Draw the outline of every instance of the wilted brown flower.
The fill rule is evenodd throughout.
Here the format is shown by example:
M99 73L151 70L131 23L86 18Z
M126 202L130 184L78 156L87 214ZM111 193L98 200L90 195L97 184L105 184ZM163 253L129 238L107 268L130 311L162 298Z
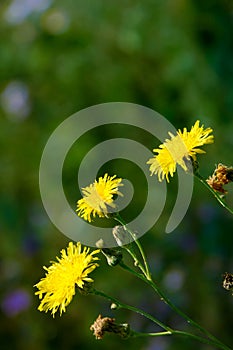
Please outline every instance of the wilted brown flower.
M224 274L223 287L224 288L227 290L233 290L233 274L227 272Z
M99 315L98 317L90 328L91 332L92 330L96 338L97 339L102 339L105 333L105 332L114 333L119 335L124 338L127 338L130 334L130 328L128 324L116 324L114 318L106 317L102 317L102 315Z
M228 167L220 163L219 163L214 171L213 175L209 177L206 181L207 181L208 185L216 191L221 193L225 194L228 192L222 187L232 181L233 181L233 169L232 167Z

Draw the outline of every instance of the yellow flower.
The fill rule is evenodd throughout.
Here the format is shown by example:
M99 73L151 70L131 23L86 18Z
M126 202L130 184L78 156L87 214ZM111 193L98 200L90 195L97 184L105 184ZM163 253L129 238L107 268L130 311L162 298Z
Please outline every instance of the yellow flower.
M99 258L92 256L100 251L96 250L89 253L90 249L84 246L83 252L80 241L76 245L70 242L66 250L64 249L61 250L61 258L57 258L58 262L52 262L52 265L44 268L47 272L44 278L41 279L35 286L39 290L34 294L39 295L39 299L42 299L40 304L37 310L46 312L51 310L53 317L60 307L60 315L66 311L66 307L71 301L75 293L75 287L83 288L85 282L93 282L93 280L87 276L99 265L95 262Z
M187 165L185 161L190 159L196 160L196 153L206 153L198 147L215 142L214 141L214 136L209 134L213 131L211 128L204 129L204 126L199 126L200 122L198 119L189 132L185 127L182 131L178 129L177 135L173 135L170 131L169 133L170 139L166 139L164 143L159 146L159 148L152 150L157 153L157 154L146 163L151 165L150 166L151 175L157 174L160 182L166 177L166 179L169 183L169 173L172 177L176 169L176 165L178 164L186 171L188 171Z
M91 222L91 213L94 218L97 214L100 218L106 216L109 211L108 205L113 208L117 207L113 202L113 195L122 195L118 190L118 186L123 186L121 178L116 178L116 175L111 177L107 174L105 174L104 177L101 177L92 184L84 188L82 188L83 198L77 202L77 209L76 211L79 216L84 218L87 221Z

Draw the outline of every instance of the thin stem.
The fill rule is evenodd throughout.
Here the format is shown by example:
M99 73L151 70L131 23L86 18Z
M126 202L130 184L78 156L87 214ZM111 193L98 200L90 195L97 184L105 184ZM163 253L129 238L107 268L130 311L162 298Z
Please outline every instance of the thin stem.
M92 293L96 295L101 296L116 304L118 307L119 308L127 309L134 312L138 313L154 322L155 323L159 326L167 331L172 333L172 329L151 315L144 311L133 306L125 304L121 302L115 298L108 295L100 291L94 289L92 292Z
M152 279L148 280L144 275L140 274L133 270L122 262L120 262L120 266L129 272L133 274L148 284L153 288L160 298L163 301L174 311L187 321L190 324L196 328L204 334L210 339L211 339L220 346L222 346L219 348L230 350L230 348L229 348L221 342L207 330L194 321L187 315L172 303L164 294L155 283Z
M233 214L233 209L232 209L223 201L221 197L213 188L209 186L205 179L198 173L195 173L196 179L197 177L199 181L210 191L221 205L232 214Z
M141 264L133 250L126 246L123 246L123 247L132 257L135 262L135 266L138 266L140 268L144 275L146 275L146 271L142 265Z
M155 337L158 336L171 335L173 334L169 331L160 332L152 333L145 333L133 331L131 329L131 337L147 337L151 336Z
M149 319L162 328L166 330L165 332L149 333L141 333L133 332L133 336L150 336L175 335L180 335L195 339L203 343L209 344L219 348L219 349L226 350L232 350L223 344L217 341L201 337L188 332L183 331L175 330L167 326L163 323L154 317L143 310L137 308L127 304L125 304L121 302L115 298L108 295L100 291L93 289L92 292L94 294L105 298L110 301L114 303L120 308L126 309L137 313L140 314L148 319Z
M124 221L119 214L118 212L117 215L113 218L117 221L124 227L133 239L137 246L142 257L145 268L146 269L142 268L142 267L140 263L136 257L136 259L138 263L138 265L148 280L151 280L151 275L147 261L146 256L142 247L140 243L135 236L135 233L129 229ZM132 255L131 252L130 254Z
M195 339L203 343L209 344L219 348L219 349L226 350L232 350L227 346L218 341L216 342L214 339L210 340L212 339L203 338L188 332L176 330L174 330L173 333L175 335L180 335Z
M216 343L211 340L207 339L208 338L203 338L188 332L176 330L172 330L172 332L166 332L168 331L162 332L148 333L144 333L131 331L131 337L155 337L169 335L175 335L188 337L196 340L209 345L213 345L216 346Z

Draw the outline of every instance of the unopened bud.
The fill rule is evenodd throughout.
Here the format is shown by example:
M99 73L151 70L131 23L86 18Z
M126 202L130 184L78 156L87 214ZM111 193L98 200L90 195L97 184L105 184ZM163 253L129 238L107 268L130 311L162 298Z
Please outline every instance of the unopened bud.
M122 259L123 256L121 251L116 249L104 248L101 250L105 257L106 257L108 265L112 266L116 266Z
M116 226L112 229L112 233L119 247L120 246L121 246L129 244L132 240L132 239L129 234L126 230L124 226Z
M104 247L104 243L103 239L99 239L95 244L97 248L102 249Z
M119 308L119 307L116 303L112 303L110 307L112 310L115 310Z

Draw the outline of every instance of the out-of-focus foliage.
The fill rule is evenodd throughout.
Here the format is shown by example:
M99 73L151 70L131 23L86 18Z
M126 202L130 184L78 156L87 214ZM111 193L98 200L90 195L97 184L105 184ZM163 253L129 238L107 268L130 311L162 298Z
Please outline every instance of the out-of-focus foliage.
M233 106L233 82L232 2L227 0L202 0L91 1L14 0L0 2L1 25L0 74L0 128L1 176L0 217L1 239L0 262L0 339L1 349L33 350L64 349L129 349L158 350L208 348L193 342L174 337L151 339L124 340L108 336L102 341L96 341L88 329L99 313L116 317L117 322L128 322L138 331L154 331L150 323L139 317L123 311L110 312L108 302L92 297L76 295L63 317L53 318L36 310L39 302L32 287L44 274L42 266L48 264L69 241L50 223L42 204L39 193L38 176L40 157L49 135L63 120L76 111L95 104L113 101L123 101L137 103L151 108L161 113L178 128L190 127L196 119L214 129L215 143L206 147L207 154L200 157L201 172L207 177L218 162L232 166L233 128L232 112ZM196 183L191 205L183 222L172 234L166 235L164 229L176 195L176 178L168 187L168 200L162 216L154 228L142 240L156 278L176 304L225 342L232 346L233 308L233 297L221 288L222 274L226 271L233 272L233 219L200 184ZM95 273L95 283L101 289L153 313L162 320L178 328L187 326L163 305L148 288L128 276L117 268L108 268L103 258L101 266ZM64 186L73 208L80 194L76 186L77 159L95 144L111 135L138 139L151 149L156 146L147 135L131 129L120 128L115 130L104 129L86 136L78 154L74 151L66 161L64 169ZM142 174L131 164L119 161L109 164L109 169L123 177L129 177L135 186L136 198L131 208L135 213L142 208L143 190L146 186ZM229 203L233 203L233 191L229 186Z

